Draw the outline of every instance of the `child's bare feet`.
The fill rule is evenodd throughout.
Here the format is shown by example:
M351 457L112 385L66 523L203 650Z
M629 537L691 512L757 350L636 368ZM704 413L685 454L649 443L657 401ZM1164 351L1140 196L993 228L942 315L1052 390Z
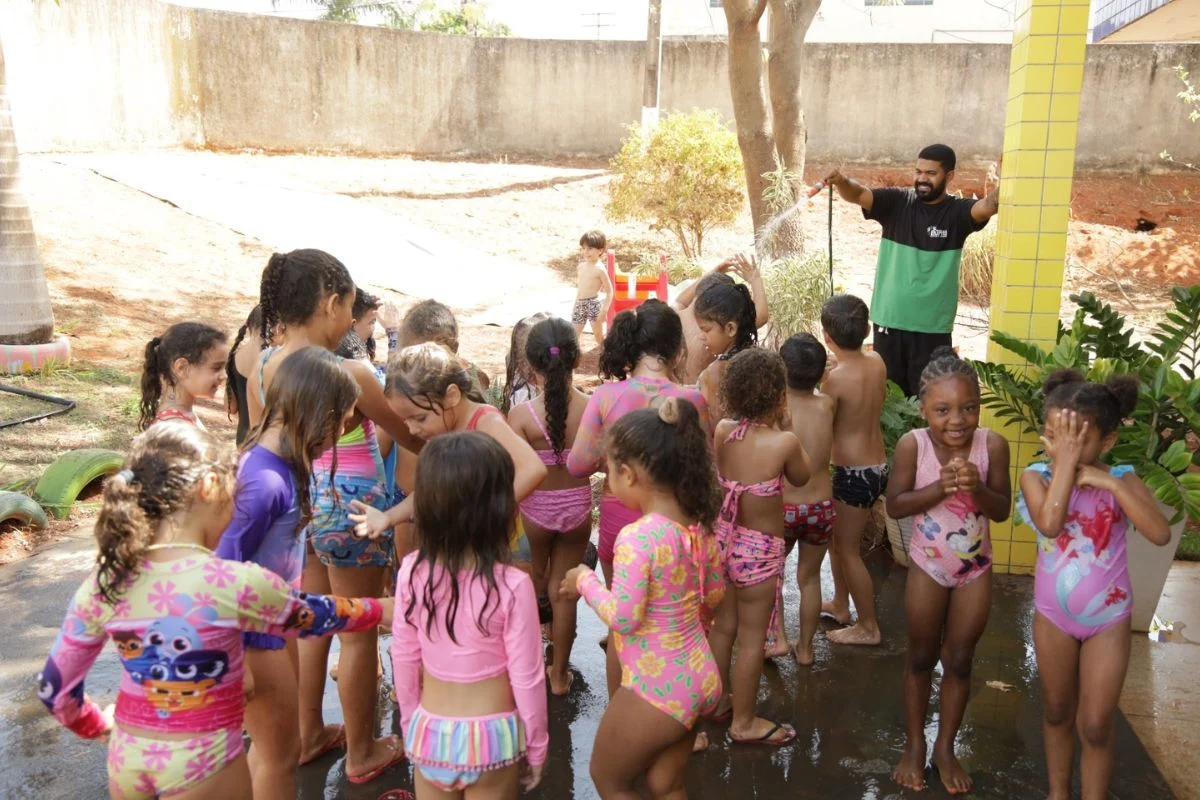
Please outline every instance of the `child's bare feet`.
M797 642L793 650L793 655L797 663L801 666L811 666L814 662L815 658L811 643L806 646L801 642Z
M948 793L952 795L964 794L970 791L973 785L970 777L958 761L951 747L948 751L936 747L933 757L933 762Z
M559 697L568 695L573 685L575 677L574 673L567 670L563 678L559 679L554 674L552 668L547 668L546 673L551 694Z
M850 627L828 632L827 639L832 643L847 645L872 646L880 644L881 636L878 628L871 630L866 628L860 622Z
M834 619L839 625L849 625L851 621L850 611L848 607L835 606L833 601L823 601L821 608L821 615L827 617Z
M694 739L692 751L693 753L704 752L708 747L710 743L709 738L706 732L700 731Z
M892 777L895 782L906 788L918 791L925 788L924 774L926 765L926 741L922 738L915 741L907 741L902 757L892 772Z
M334 725L326 725L317 738L311 741L302 741L300 758L298 764L302 766L317 760L331 751L344 748L345 744L345 731L343 725L338 724Z
M790 642L784 637L777 638L774 646L768 645L764 647L764 656L767 658L777 658L786 656L790 654L792 649Z

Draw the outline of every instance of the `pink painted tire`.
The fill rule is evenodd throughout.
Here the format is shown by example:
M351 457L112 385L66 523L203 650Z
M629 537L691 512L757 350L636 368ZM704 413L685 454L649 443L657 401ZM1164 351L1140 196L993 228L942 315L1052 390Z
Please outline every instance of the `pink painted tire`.
M61 336L49 343L30 345L0 345L0 373L17 374L37 371L52 363L68 364L70 360L70 342L68 337Z

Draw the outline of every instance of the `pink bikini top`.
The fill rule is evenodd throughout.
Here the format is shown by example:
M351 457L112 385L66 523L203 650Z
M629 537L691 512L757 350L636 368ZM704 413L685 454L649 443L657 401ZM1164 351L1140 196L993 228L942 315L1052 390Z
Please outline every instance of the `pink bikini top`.
M566 448L557 457L553 449L543 450L535 450L544 466L564 466L571 450ZM523 404L529 407L530 414L539 430L547 442L553 443L547 427L539 416L534 406L534 399Z
M744 484L718 476L719 483L726 493L720 514L720 518L731 524L736 523L741 496L747 493L760 497L769 497L782 495L784 482L782 474L771 479L753 484ZM744 440L746 434L750 427L765 427L760 424L742 420L727 436L725 442Z

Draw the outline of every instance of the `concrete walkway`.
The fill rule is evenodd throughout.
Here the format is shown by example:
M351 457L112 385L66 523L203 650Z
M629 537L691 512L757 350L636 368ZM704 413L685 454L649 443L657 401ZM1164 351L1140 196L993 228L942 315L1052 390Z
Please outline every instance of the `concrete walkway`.
M902 744L903 591L906 571L878 554L868 561L877 582L884 643L875 649L833 648L818 634L816 665L809 671L787 660L766 667L759 697L761 714L796 725L800 739L787 748L735 748L725 743L725 726L709 725L712 747L688 763L688 795L699 800L800 798L884 800L948 797L936 782L919 795L898 789L889 778ZM0 569L0 591L6 599L6 612L0 620L0 744L6 756L0 763L0 798L95 798L105 794L104 745L84 743L52 721L34 695L34 680L56 632L69 596L90 568L94 550L86 532L81 532L32 558ZM1044 796L1045 778L1041 734L1042 713L1030 635L1033 612L1031 579L997 576L990 624L976 655L972 697L959 739L960 753L977 780L973 798L1004 800ZM580 633L572 660L580 675L571 697L550 699L551 754L543 787L529 796L538 800L594 800L597 796L587 774L590 750L605 703L602 652L594 645L602 632L593 612L580 608ZM1118 715L1113 800L1163 800L1175 796L1122 715ZM374 799L389 788L412 786L408 768L397 769L365 787L351 787L345 782L341 754L334 754L300 770L302 798ZM113 648L107 648L89 677L88 692L102 704L113 701L120 667ZM387 682L381 685L381 728L394 728ZM339 720L335 688L330 683L326 697L327 721ZM1130 669L1129 686L1146 687L1150 675ZM789 623L794 631L797 598L791 589ZM1010 691L988 688L987 681L1002 681ZM1191 654L1197 649L1187 645L1162 645ZM1190 757L1181 749L1170 756L1185 761ZM929 733L936 730L936 698Z
M575 290L549 269L487 254L412 225L403 218L366 203L273 171L246 172L230 160L208 153L167 150L135 153L91 153L55 156L57 162L83 168L172 204L187 213L219 223L279 251L301 248L322 248L344 262L357 282L419 298L441 297L463 311L462 322L511 326L515 319L552 307L568 313Z

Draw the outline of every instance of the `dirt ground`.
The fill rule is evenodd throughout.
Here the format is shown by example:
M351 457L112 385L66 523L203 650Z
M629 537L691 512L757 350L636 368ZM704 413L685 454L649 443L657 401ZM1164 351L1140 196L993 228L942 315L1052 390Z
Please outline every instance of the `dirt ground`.
M272 247L77 166L68 166L45 154L23 158L24 182L45 262L59 330L72 338L74 363L41 375L12 379L15 385L76 399L80 407L66 416L0 431L0 489L24 489L58 453L81 446L121 449L135 431L137 382L144 343L170 322L190 318L212 321L233 333L256 300L259 276ZM431 161L296 155L222 154L249 177L285 180L320 191L342 193L484 252L513 258L535 269L548 268L571 275L581 232L593 228L605 229L621 263L629 265L643 254L678 250L671 238L640 223L612 223L603 214L609 177L603 166ZM1091 289L1142 324L1162 312L1171 285L1200 281L1200 216L1197 205L1200 176L1182 174L1139 176L1104 173L1077 175L1069 240L1067 290ZM849 291L869 295L879 238L878 225L864 220L857 208L835 200L833 212L833 247L839 285ZM510 332L503 327L463 325L461 353L491 373L502 373ZM716 230L706 239L705 264L750 246L752 229L747 209L733 228ZM827 202L822 196L802 210L811 248L825 250ZM844 171L869 185L907 184L911 178L903 167L854 167ZM987 164L960 167L954 189L980 193ZM205 423L223 433L233 427L217 403L200 410ZM0 394L0 420L24 414L31 405ZM21 544L5 533L0 557L37 546L37 539ZM986 308L963 308L977 329L986 324ZM1132 230L1141 216L1158 225L1146 234ZM454 306L452 274L440 299ZM810 181L824 175L825 165L811 166ZM393 294L402 307L415 299ZM594 369L594 355L584 363Z

